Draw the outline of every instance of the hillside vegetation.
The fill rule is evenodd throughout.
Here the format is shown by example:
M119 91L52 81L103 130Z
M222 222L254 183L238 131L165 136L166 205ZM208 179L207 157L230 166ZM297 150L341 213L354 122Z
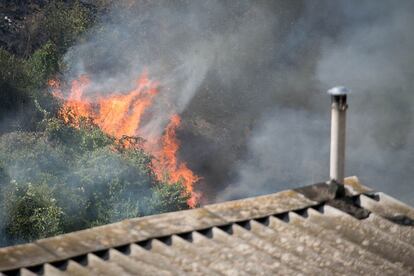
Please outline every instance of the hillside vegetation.
M0 6L2 38L0 42L0 135L0 246L24 242L133 217L184 209L188 208L187 201L189 197L180 183L160 183L149 167L152 157L137 147L126 148L112 137L105 134L86 118L80 122L80 127L75 127L65 124L57 115L61 103L51 95L47 84L48 80L57 76L66 68L62 57L69 47L80 41L108 6L109 1L39 1L23 4L19 1L8 1Z

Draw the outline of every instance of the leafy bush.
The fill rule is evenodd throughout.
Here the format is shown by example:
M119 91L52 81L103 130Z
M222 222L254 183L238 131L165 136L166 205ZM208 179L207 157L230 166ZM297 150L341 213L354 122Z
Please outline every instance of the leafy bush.
M23 104L29 101L29 96L25 89L26 82L28 81L27 75L25 73L25 65L23 61L11 54L4 50L0 48L0 118L6 112L20 109Z
M188 208L187 201L189 195L180 183L160 183L150 168L152 158L141 149L120 147L113 138L105 134L98 127L84 122L79 129L65 124L57 118L47 118L41 123L40 132L16 132L3 135L0 139L0 186L1 198L0 205L7 219L3 227L4 235L8 240L3 242L26 241L59 233L72 231L117 221L122 219L184 209ZM29 224L36 225L30 229Z
M114 145L114 138L105 134L95 125L85 119L80 119L80 128L76 128L68 125L58 118L53 117L51 118L47 118L39 124L41 126L39 130L44 131L49 141L61 144L67 144L71 146L67 149L81 153L88 151L92 151L104 147Z
M58 71L59 67L59 56L57 51L56 46L53 42L50 41L34 52L31 57L27 60L26 64L29 78L31 82L33 88L40 88L44 87L49 79Z
M4 129L9 130L23 129L33 130L32 126L42 119L42 114L36 109L35 101L39 102L43 107L52 112L56 111L56 104L50 94L45 92L47 81L64 67L62 57L68 48L73 45L94 21L94 11L78 1L62 1L51 1L36 15L27 30L28 39L34 37L37 42L30 46L19 45L20 48L37 49L34 52L30 51L20 58L15 56L0 47L0 120L6 118L13 121L5 123ZM32 53L30 57L25 56Z
M157 185L155 188L156 192L153 195L150 206L152 208L150 213L160 213L169 212L188 209L187 201L190 197L190 194L185 192L184 186L179 183L174 183L167 185Z
M2 131L27 130L34 130L33 126L44 117L36 106L36 101L46 107L49 111L56 112L57 108L57 103L49 93L45 93L45 87L47 83L47 79L57 70L57 56L53 45L49 43L37 51L27 60L20 59L0 48L0 120L2 120L3 126ZM6 120L15 120L10 123Z
M26 77L24 69L24 61L18 58L11 54L7 51L1 48L0 49L0 82L4 82L13 83L17 86L24 86L24 81Z
M90 27L93 22L94 17L92 11L88 9L79 2L81 1L76 1L72 4L68 4L63 1L51 1L49 5L46 7L44 19L42 26L50 39L57 47L59 53L63 54L79 37L82 34Z
M61 233L60 220L63 211L57 205L52 192L48 186L44 184L38 185L33 185L30 183L22 184L12 181L3 192L4 207L5 213L4 218L6 222L5 228L6 230L5 236L13 240L30 240L55 235Z
M0 119L2 123L0 142L0 246L23 242L133 217L177 210L187 209L187 201L190 196L180 183L160 183L150 168L152 158L139 148L129 148L104 133L89 120L84 119L79 122L79 128L72 127L55 117L60 103L46 91L47 81L63 68L62 56L87 30L94 21L94 13L79 1L50 1L36 17L36 21L28 32L43 42L28 50L32 55L26 58L19 58L0 48ZM110 1L102 0L97 5L107 6Z

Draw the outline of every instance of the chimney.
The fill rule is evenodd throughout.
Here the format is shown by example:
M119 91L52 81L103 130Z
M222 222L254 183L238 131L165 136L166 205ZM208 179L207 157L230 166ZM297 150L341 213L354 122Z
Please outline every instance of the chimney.
M330 157L330 179L331 183L334 182L341 184L344 184L345 156L346 120L347 100L347 94L350 92L347 88L340 86L329 89L327 93L331 95L331 134Z

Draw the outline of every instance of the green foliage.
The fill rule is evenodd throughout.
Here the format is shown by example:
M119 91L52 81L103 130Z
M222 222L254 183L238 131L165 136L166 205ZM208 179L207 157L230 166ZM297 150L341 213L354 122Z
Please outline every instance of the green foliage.
M33 88L39 88L43 87L52 76L58 71L59 67L59 56L55 44L50 41L33 53L33 55L27 60L26 64L29 78Z
M160 184L156 186L155 191L151 200L151 208L150 213L157 209L161 213L174 211L188 209L187 200L192 196L186 192L184 186L179 183L174 183L172 184Z
M52 1L46 8L43 26L50 40L58 47L58 51L63 54L79 37L82 34L90 27L93 21L93 13L80 3L80 1L76 1L72 4L68 4L63 1Z
M57 69L57 57L52 44L49 43L34 53L32 57L27 60L20 59L0 48L0 119L7 117L11 117L18 112L21 112L20 121L15 122L15 125L6 125L4 129L14 130L19 129L33 130L33 126L44 117L38 108L39 102L50 111L54 112L57 108L56 102L49 93L46 93L45 88L48 79Z
M23 110L25 111L18 121L6 126L5 129L28 129L33 130L33 125L43 117L39 112L35 104L36 100L45 108L53 113L56 111L56 104L49 93L46 93L45 89L47 85L47 81L61 70L64 66L62 59L63 55L69 47L73 45L94 21L94 16L93 11L78 1L71 2L63 1L50 1L42 11L40 11L37 17L33 17L34 22L28 27L29 37L42 37L37 40L36 46L37 50L32 53L32 55L26 58L18 58L0 47L0 120L7 115L12 115Z
M0 48L0 118L6 112L20 109L23 104L29 101L29 96L25 89L25 86L28 79L25 73L25 69L24 62L13 55L4 50Z
M59 233L77 230L133 217L171 211L186 209L189 196L181 184L160 183L150 168L152 158L141 149L120 147L113 139L85 120L78 128L67 125L57 118L45 118L40 127L41 132L17 132L6 134L0 137L0 190L1 194L0 207L6 213L1 217L6 217L5 235L8 239L7 243L18 240L25 241ZM30 230L29 224L36 226ZM30 210L24 207L29 206Z
M70 144L70 150L79 152L92 151L104 147L109 146L114 144L114 138L103 133L100 128L85 119L80 119L80 128L76 128L66 124L61 120L57 118L51 117L53 118L48 118L42 121L40 125L42 130L44 130L49 140L57 143L66 144Z
M36 106L39 105L48 112L57 113L57 103L46 89L48 80L64 69L63 56L69 47L78 41L95 20L95 12L90 5L83 4L79 1L59 1L51 1L34 16L31 23L26 27L27 37L27 43L34 45L19 45L20 48L26 49L19 59L0 47L0 120L7 118L3 123L3 129L12 131L17 130L34 130L34 126L44 117ZM18 119L15 119L17 113L19 113Z
M23 86L24 80L26 78L24 68L24 61L16 57L0 47L0 82L5 83L5 82L12 83Z
M152 160L151 156L147 155L142 149L129 149L127 150L123 150L123 158L132 165L134 166L134 168L142 172L143 174L151 176L152 178L156 178L153 172L150 168L150 164Z
M39 185L33 185L29 183L23 185L16 182L12 181L3 194L4 206L6 213L5 217L6 223L6 235L15 240L31 240L61 233L60 224L60 218L62 214L61 208L57 206L56 201L53 197L53 193L48 186L43 184Z
M104 133L87 118L80 119L78 129L67 124L55 117L60 104L46 89L48 80L61 71L64 66L61 56L83 35L95 20L92 11L78 1L73 2L60 0L49 2L44 10L39 13L31 29L29 37L40 37L36 46L27 50L27 54L32 53L30 57L18 58L0 47L0 117L3 133L0 137L0 246L23 242L133 217L186 209L189 196L180 183L159 183L150 167L152 157L139 148L129 148ZM5 119L21 110L18 123L5 124ZM127 143L139 142L143 139L130 137ZM110 1L101 0L99 5L106 6Z

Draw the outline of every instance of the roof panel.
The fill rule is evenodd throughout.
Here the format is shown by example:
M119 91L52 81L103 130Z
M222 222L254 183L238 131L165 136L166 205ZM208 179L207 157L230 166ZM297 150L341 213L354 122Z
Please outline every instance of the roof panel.
M407 224L414 225L414 208L385 194L383 193L376 193L370 197L362 194L359 198L359 204L364 208L381 216L389 219L401 224Z
M362 220L358 220L347 214L329 206L325 206L324 214L316 213L312 213L308 219L325 228L335 231L336 235L361 246L372 253L380 256L393 263L402 263L406 270L412 271L413 267L412 259L414 261L414 250L405 244L400 242L398 239L390 237L379 229L370 225L368 221Z
M31 265L55 260L56 257L57 256L34 244L26 244L10 247L0 248L0 270L5 270L16 267L23 267Z
M335 198L335 189L325 183L294 190L289 190L269 195L211 205L197 209L127 220L121 222L40 240L33 243L0 249L0 269L8 275L14 271L22 274L65 275L213 275L289 274L315 275L372 274L405 275L413 273L414 266L411 262L414 258L414 227L409 223L414 213L414 209L382 193L376 193L359 183L358 178L347 178L348 190L345 196Z
M321 214L317 211L312 209L308 209L307 214L309 218L305 218L294 213L289 213L289 224L303 227L311 235L320 240L322 244L321 246L327 246L327 244L341 252L345 255L345 259L342 256L342 260L355 267L364 267L362 271L370 270L373 271L380 270L390 274L399 274L403 272L400 268L379 256L365 249L358 244L356 244L344 238L337 233L335 229L324 228L320 223L316 222L312 219L312 216L318 216ZM336 227L341 227L340 225L336 225Z
M221 217L230 222L258 218L297 209L305 208L305 207L317 204L317 202L310 200L303 195L293 190L287 190L285 191L274 194L239 200L210 205L205 206L205 209Z

